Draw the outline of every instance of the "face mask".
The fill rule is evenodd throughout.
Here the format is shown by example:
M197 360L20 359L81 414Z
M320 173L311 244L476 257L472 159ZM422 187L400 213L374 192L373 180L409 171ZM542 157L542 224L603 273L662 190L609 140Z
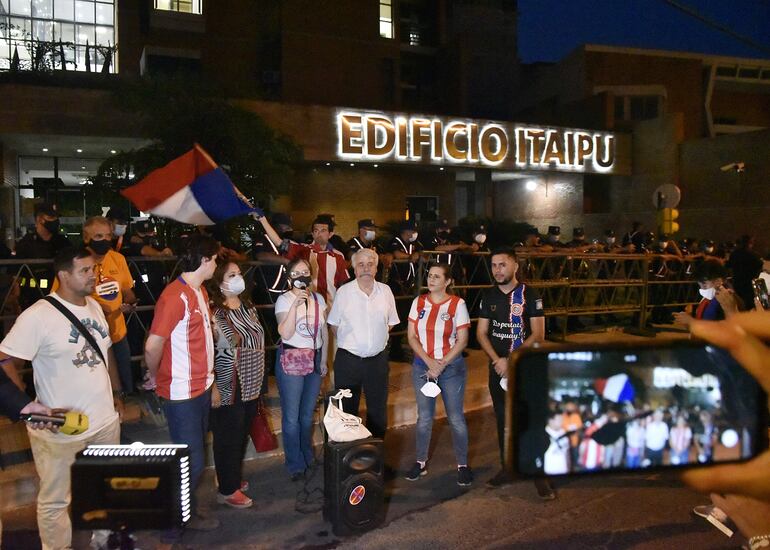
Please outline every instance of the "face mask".
M658 244L659 248L661 249L665 249L667 246L667 241L660 241Z
M417 240L418 234L416 231L415 234L414 232L410 238L409 237L409 242L414 242Z
M88 246L92 249L94 253L100 256L105 254L111 249L112 245L111 241L107 240L91 240Z
M500 381L500 385L504 391L508 392L508 384L507 377L503 377Z
M555 243L559 242L560 238L560 236L558 235L549 235L548 239L550 243Z
M364 234L364 239L367 241L372 241L374 240L376 235L374 230L366 230Z
M434 382L429 380L421 387L420 391L427 397L433 398L437 397L441 392L440 387Z
M716 294L716 289L714 288L710 288L708 289L699 289L699 292L702 297L708 300L713 300Z
M706 247L704 250L706 254L712 254L714 250L714 248L712 247Z
M485 243L487 237L486 234L480 233L482 234L477 234L474 239L476 243L480 244L480 245Z
M237 275L222 282L220 289L226 294L234 295L238 295L242 293L245 289L245 281L241 275Z
M606 237L606 242L608 245L612 245L616 242L616 238L614 237L608 237L607 239Z
M118 225L116 224L114 228L114 234L117 238L118 237L124 236L126 231L127 227L126 225Z
M295 288L301 288L301 289L310 287L312 280L310 276L301 276L293 279L293 283L292 283Z
M61 220L58 219L50 221L46 221L42 224L46 229L48 231L53 234L58 233L60 225L60 221Z

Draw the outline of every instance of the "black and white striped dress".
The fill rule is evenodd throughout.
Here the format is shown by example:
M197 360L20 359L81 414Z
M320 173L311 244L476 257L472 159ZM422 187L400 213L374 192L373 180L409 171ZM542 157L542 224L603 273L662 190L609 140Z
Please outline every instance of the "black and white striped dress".
M217 331L217 340L215 360L215 375L217 387L220 393L222 406L234 404L234 390L237 383L240 387L242 401L248 401L257 398L263 383L265 360L264 331L257 317L256 310L242 304L238 309L216 308L214 315Z

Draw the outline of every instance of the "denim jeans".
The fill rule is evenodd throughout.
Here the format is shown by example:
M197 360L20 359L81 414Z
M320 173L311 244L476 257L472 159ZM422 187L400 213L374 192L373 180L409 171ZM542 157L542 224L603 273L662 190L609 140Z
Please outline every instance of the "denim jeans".
M467 465L468 443L468 431L463 409L467 372L464 359L460 356L450 363L438 378L437 383L441 390L441 397L443 401L451 431L454 450L458 465ZM416 427L416 450L417 460L423 462L427 461L435 410L436 399L425 396L419 389L427 382L425 375L428 369L421 361L416 361L412 367L412 376L416 397L418 416Z
M280 364L280 352L276 352L276 359L275 372L278 386L282 413L282 435L285 457L285 464L290 474L302 473L312 464L315 458L312 443L313 417L318 395L319 395L322 377L314 372L304 376L288 375L284 372Z
M169 431L172 442L176 444L188 444L190 457L190 475L191 491L193 495L205 466L205 441L208 430L208 422L211 403L211 389L192 399L176 401L163 399L162 404L168 424Z
M626 460L626 468L640 468L642 460L642 449L634 449L631 453L629 448L627 449Z
M112 344L112 347L121 384L123 392L132 393L134 390L134 384L131 360L131 353L129 343L127 337L124 338Z

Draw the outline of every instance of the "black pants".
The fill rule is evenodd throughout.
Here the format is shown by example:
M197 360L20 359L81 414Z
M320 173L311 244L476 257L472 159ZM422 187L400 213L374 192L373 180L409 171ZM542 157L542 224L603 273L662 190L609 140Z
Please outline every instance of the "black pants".
M213 451L220 494L229 495L239 489L242 479L242 463L247 443L251 425L257 410L257 399L242 402L240 395L240 388L236 388L236 401L231 405L225 405L211 409L210 422L213 435Z
M505 462L504 457L504 444L506 405L506 393L500 385L501 378L497 373L490 362L489 369L488 386L492 400L494 412L496 419L498 440L500 452L500 459L503 466Z
M387 349L372 357L363 358L355 355L344 349L339 348L334 361L335 383L335 389L347 388L352 391L352 398L343 400L343 407L344 411L358 416L361 392L365 392L367 408L366 425L374 437L384 438L387 426L387 407L389 372L388 354Z

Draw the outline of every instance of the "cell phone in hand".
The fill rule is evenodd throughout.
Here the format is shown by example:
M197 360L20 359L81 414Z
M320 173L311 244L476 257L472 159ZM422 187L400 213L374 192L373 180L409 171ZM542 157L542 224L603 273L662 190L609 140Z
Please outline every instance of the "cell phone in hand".
M755 298L757 299L765 310L770 310L770 297L766 283L762 277L753 279L752 284Z
M614 471L637 471L664 468L679 468L747 460L767 448L767 397L758 384L725 350L705 343L687 340L664 344L567 347L526 351L510 368L508 397L512 400L508 422L508 467L519 476L559 476Z

